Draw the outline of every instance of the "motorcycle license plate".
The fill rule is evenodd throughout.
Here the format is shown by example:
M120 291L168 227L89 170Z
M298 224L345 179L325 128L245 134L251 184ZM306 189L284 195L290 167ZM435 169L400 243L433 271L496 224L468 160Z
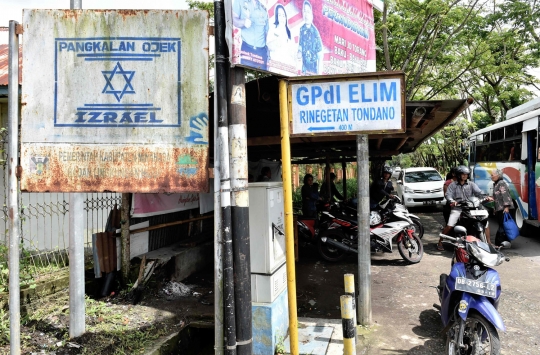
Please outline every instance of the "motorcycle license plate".
M496 285L493 283L478 281L461 277L457 277L456 280L455 289L458 290L471 293L494 298L496 295Z
M488 216L488 211L486 210L471 210L470 212L471 216Z

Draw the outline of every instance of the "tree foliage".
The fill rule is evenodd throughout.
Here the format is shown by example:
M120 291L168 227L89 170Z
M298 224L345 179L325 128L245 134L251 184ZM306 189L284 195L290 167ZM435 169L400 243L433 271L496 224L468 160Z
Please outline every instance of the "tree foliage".
M379 70L403 70L406 74L407 100L454 99L474 97L477 109L486 113L491 123L500 121L508 110L531 98L531 93L527 85L537 85L537 80L526 71L539 65L539 52L537 39L539 7L536 1L520 0L508 0L500 2L481 0L394 0L385 2L385 10L377 22L376 32L378 47L383 48L382 52L377 53Z

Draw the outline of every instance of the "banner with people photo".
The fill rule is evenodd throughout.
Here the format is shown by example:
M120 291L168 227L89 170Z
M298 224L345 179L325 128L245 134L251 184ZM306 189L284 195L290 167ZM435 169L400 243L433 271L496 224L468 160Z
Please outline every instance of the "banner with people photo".
M227 9L227 23L233 23L232 30L228 29L227 34L232 45L232 63L236 65L286 76L323 75L370 72L375 72L375 41L373 7L372 1L364 0L229 0L233 10Z

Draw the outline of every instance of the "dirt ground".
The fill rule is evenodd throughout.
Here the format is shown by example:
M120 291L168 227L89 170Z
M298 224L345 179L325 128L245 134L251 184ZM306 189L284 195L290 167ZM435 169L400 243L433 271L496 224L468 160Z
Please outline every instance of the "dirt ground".
M436 244L438 240L439 224L443 221L441 211L431 212L427 210L413 210L421 219L425 227L424 243L425 253L421 263L414 265L405 265L398 253L372 255L372 311L373 327L361 332L360 341L362 345L360 354L378 355L383 354L443 354L445 337L440 333L443 327L439 313L432 305L439 302L436 289L440 274L450 272L451 247L444 252L436 251ZM507 328L506 333L500 332L503 355L525 354L540 355L540 300L538 296L540 289L540 238L519 237L505 253L512 260L497 267L501 276L503 292L499 309ZM314 248L302 248L300 252L300 261L297 265L298 315L303 317L340 319L339 298L343 293L343 273L357 274L357 259L355 255L340 263L331 264L321 261ZM492 225L492 230L496 232L496 226Z
M164 273L155 276L147 286L139 303L133 306L127 298L118 295L98 300L87 300L87 333L83 336L69 341L69 302L67 290L48 299L30 313L31 321L22 328L21 341L23 345L22 354L139 354L160 336L177 332L192 322L212 325L214 307L213 270L209 269L178 283L171 283ZM417 265L406 265L397 252L372 256L372 312L373 326L361 331L359 354L443 354L444 338L440 333L442 326L438 312L432 305L438 301L436 290L439 274L449 272L451 251L439 252L435 247L442 217L441 211L416 210L425 226L424 244L425 252L423 260ZM497 267L502 279L503 293L499 309L507 328L506 333L500 333L503 354L540 354L540 302L538 295L540 288L540 238L519 237L506 253L512 260ZM355 255L342 262L333 264L322 261L314 247L308 246L300 249L300 261L296 264L298 317L340 319L339 298L343 293L343 274L348 273L357 274L357 260ZM0 354L9 354L9 345L0 346ZM208 341L208 349L213 347L213 339Z

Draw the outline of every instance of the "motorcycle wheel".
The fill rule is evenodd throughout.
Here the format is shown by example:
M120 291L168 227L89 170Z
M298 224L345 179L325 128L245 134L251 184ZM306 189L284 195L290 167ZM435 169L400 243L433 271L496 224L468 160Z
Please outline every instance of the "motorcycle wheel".
M414 232L421 240L424 234L424 228L419 219L411 218L412 223L413 221L412 227L414 228Z
M423 254L423 245L421 241L417 236L413 234L413 239L411 240L406 234L397 244L398 250L403 259L412 264L420 262L422 258Z
M330 230L327 230L320 234L318 241L318 251L322 258L328 261L333 262L337 262L342 260L346 257L347 253L346 251L336 248L322 241L320 237L325 237L336 241L341 243L345 239L347 239L346 235L342 231L338 229L334 229Z
M465 326L463 338L463 344L467 346L466 349L460 349L458 344L456 342L459 332L459 323L457 323L447 332L446 349L445 354L452 355L500 355L500 340L497 331L493 325L482 316L476 313L470 313L464 325Z

